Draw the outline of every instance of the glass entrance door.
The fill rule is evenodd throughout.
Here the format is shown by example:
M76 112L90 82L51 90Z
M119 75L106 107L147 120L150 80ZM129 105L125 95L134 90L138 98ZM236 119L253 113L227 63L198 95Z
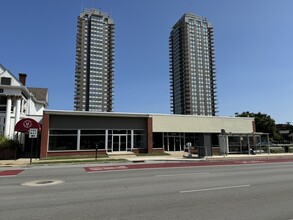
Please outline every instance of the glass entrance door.
M115 151L127 151L127 135L113 135L112 138L112 149L113 153Z
M177 134L169 133L165 133L164 136L164 149L167 151L183 151L184 149L185 140L184 139L184 134Z
M174 147L175 142L174 138L175 139L174 137L169 137L169 151L175 151L175 145Z
M181 137L174 137L174 147L175 151L182 151L181 147L182 148L181 138L182 139Z
M127 151L127 136L125 135L120 135L120 151Z
M181 151L182 149L181 150L182 146L182 142L181 142L183 138L179 137L169 137L169 151Z
M120 136L118 135L113 135L112 138L112 152L117 151L119 151L120 141Z

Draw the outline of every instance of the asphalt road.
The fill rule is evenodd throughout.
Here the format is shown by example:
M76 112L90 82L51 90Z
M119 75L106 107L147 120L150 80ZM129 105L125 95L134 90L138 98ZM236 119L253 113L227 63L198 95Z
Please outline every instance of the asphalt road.
M94 168L89 172L82 165L70 166L30 167L17 174L10 176L0 175L0 219L6 220L15 219L52 219L56 220L77 219L133 219L137 220L152 219L168 220L175 219L238 219L263 219L288 220L293 219L293 162L286 163L230 165L220 166L204 166L172 168L138 169L124 170L102 169L98 169L97 165L85 166ZM1 167L0 173L15 170L20 168L7 168ZM41 181L35 186L21 185L32 181ZM52 185L46 185L55 179L62 182Z

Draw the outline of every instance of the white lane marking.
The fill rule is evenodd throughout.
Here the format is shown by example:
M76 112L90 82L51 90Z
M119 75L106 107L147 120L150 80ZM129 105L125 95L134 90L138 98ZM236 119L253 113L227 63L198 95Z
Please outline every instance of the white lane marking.
M238 188L249 187L252 185L240 185L236 186L229 186L221 187L211 188L201 189L195 190L179 191L181 193L199 192L209 191L218 190L229 189Z
M211 174L208 172L204 172L200 173L191 173L177 174L169 174L155 175L157 177L162 177L177 176L192 175L200 175Z

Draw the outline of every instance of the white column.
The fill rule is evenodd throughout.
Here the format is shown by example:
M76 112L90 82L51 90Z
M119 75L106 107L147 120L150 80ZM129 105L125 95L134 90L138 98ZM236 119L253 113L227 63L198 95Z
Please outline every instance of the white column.
M105 147L107 153L108 151L108 130L106 130L105 133Z
M80 148L80 139L81 131L79 128L77 131L77 149L79 152Z
M15 126L18 121L19 121L20 117L20 107L21 101L19 97L17 97L16 102L15 117Z
M131 152L133 150L134 146L134 130L131 130Z
M4 135L7 137L11 136L10 135L10 129L11 115L11 111L12 101L10 96L8 96L7 99L6 111L5 126Z
M21 99L21 106L20 113L23 114L24 106L24 99Z

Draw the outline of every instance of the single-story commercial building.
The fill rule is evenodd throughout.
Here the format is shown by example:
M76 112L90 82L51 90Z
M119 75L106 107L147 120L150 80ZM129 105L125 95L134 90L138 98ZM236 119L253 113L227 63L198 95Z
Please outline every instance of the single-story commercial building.
M105 154L115 152L133 152L136 154L169 151L184 151L185 144L189 142L193 145L191 146L204 148L206 155L212 155L212 147L219 147L218 135L224 130L228 133L253 133L255 129L253 118L230 117L208 116L182 115L151 114L128 113L71 111L49 110L44 110L43 114L42 125L40 153L40 158L44 158L52 156L81 155L94 155L97 149L99 154Z

